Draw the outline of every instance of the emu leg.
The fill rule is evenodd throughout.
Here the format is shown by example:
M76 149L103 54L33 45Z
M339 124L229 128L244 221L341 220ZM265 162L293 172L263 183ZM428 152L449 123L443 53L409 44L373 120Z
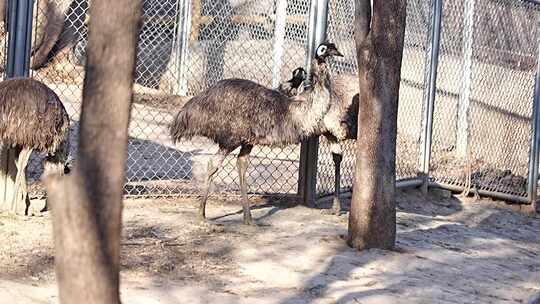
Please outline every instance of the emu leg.
M334 181L335 185L333 203L332 210L333 214L338 215L340 215L341 211L340 190L341 188L340 183L341 173L341 168L342 154L332 153L335 169L335 174Z
M199 217L204 221L206 217L205 212L205 208L206 204L213 182L215 175L218 171L227 155L230 154L231 150L227 149L220 148L217 155L215 157L215 161L211 158L208 163L207 169L207 173L204 192L200 203L199 210Z
M239 174L241 193L241 197L243 209L243 218L244 224L249 225L254 224L252 218L250 210L250 206L249 201L247 195L246 172L249 165L249 155L253 147L252 145L242 145L242 146L237 159L237 165Z
M16 163L17 171L15 181L15 185L14 194L12 202L12 212L20 213L24 203L24 213L26 214L28 210L29 204L25 172L32 150L31 148L23 148L18 154L18 158Z
M341 175L342 150L341 145L333 135L325 135L330 145L330 149L332 153L332 157L333 159L335 172L334 177L334 193L332 207L331 209L325 209L321 212L325 214L337 215L341 215L341 210L340 191L341 187L340 183Z

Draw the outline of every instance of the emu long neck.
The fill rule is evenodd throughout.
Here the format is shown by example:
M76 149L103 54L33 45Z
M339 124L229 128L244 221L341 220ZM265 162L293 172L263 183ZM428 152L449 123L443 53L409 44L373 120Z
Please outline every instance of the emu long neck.
M314 87L319 86L322 88L330 88L330 75L329 68L327 63L323 61L319 62L319 60L314 60L312 63L311 69L312 73L312 82L314 86Z
M331 84L328 66L325 62L319 63L315 61L312 65L313 86L310 90L304 91L303 95L302 97L306 99L292 105L291 111L295 120L300 127L305 136L313 135L318 129L318 127L330 107L331 99Z

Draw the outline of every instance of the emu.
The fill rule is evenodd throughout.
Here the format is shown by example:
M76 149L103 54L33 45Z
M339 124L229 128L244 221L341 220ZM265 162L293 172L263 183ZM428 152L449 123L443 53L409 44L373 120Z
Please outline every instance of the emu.
M348 139L357 139L357 132L359 104L359 89L357 76L344 74L338 76L333 79L333 96L334 102L330 105L330 109L325 116L318 132L326 138L329 143L335 170L334 181L334 191L332 207L328 213L339 215L341 212L340 189L341 165L343 154L341 143Z
M4 148L9 147L15 148L18 158L16 162L17 172L15 180L15 195L20 199L20 195L26 195L25 169L32 150L36 150L47 153L44 166L46 171L52 171L63 173L68 171L67 160L69 149L68 133L69 129L69 117L64 106L57 95L46 85L36 80L29 78L16 78L0 82L0 141ZM15 210L16 198L11 202L11 210Z
M312 88L292 97L287 96L279 91L268 88L249 80L241 79L227 79L223 80L189 100L176 115L170 126L170 135L174 142L196 136L207 137L219 145L216 163L210 160L208 164L205 188L199 207L199 215L204 221L206 203L215 174L221 166L226 156L240 146L240 151L237 158L237 167L239 175L243 210L243 220L245 224L253 224L249 203L247 196L246 173L249 161L249 155L254 145L282 146L296 143L316 133L331 104L330 92L331 82L326 61L331 56L343 56L332 43L322 43L317 49L313 69L314 84Z

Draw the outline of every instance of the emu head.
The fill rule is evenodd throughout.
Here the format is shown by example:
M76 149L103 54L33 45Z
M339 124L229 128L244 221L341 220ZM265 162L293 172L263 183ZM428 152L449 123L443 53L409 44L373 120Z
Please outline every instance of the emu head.
M298 89L306 79L307 77L307 73L301 66L293 71L292 75L293 77L288 81L291 83L291 87L294 89Z
M327 62L326 61L326 59L333 56L343 57L343 56L338 50L335 44L333 43L327 42L323 42L317 47L315 57L319 63Z

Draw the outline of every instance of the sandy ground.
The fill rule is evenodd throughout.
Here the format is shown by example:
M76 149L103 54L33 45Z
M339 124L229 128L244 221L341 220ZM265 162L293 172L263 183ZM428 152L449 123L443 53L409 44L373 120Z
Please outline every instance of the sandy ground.
M478 202L461 201L455 198L442 198L432 194L426 197L415 191L398 192L397 247L395 251L372 250L357 252L346 246L342 238L347 228L347 216L338 217L322 215L319 209L309 209L285 200L270 202L259 199L253 212L260 226L248 227L241 224L240 207L236 201L214 200L210 202L208 211L214 225L201 225L195 219L196 201L192 199L172 201L129 200L125 202L122 260L122 298L125 303L392 303L524 303L540 289L540 220L508 209L503 203L486 200ZM41 217L0 217L0 303L57 303L57 292L54 280L52 239L49 215Z

